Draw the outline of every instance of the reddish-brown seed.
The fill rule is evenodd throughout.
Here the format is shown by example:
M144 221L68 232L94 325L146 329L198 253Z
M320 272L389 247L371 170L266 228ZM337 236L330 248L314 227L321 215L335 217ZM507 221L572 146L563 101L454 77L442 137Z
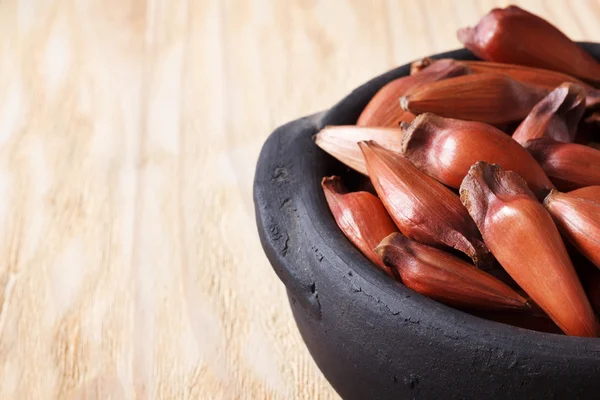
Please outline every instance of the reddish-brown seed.
M565 192L588 186L600 185L600 151L587 146L573 143L563 143L547 138L541 138L528 141L523 145L533 156L538 162L546 174L558 189Z
M505 169L512 170L522 175L530 187L536 194L541 201L554 187L534 158L520 145L509 136L497 129L484 123L444 118L427 113L418 116L411 125L405 129L402 144L402 153L417 167L422 171L448 186L458 189L471 166L477 161L484 161L501 165Z
M349 167L365 175L368 175L363 154L358 145L359 142L364 141L373 140L389 150L399 152L401 151L402 141L402 131L398 128L381 128L367 127L345 126L328 126L320 131L315 137L315 143L322 149Z
M504 9L495 8L480 20L474 28L463 28L458 31L458 39L471 51L480 58L490 61L530 66L560 71L584 79L594 81L600 81L600 64L580 47L550 23L539 17L516 6L510 6Z
M442 250L416 242L399 233L393 233L387 237L376 247L375 251L385 265L398 271L404 285L417 292L446 304L463 308L486 310L529 309L526 299L521 296L508 286L492 276L470 264Z
M515 131L512 136L514 140L522 144L530 140L545 137L553 139L557 141L570 143L574 141L579 122L585 110L585 94L582 88L576 84L568 83L563 83L537 104L522 122Z
M503 124L521 120L526 117L535 105L549 93L548 89L519 82L506 75L483 73L461 76L425 84L420 87L411 94L400 98L401 106L416 115L428 112L444 117L483 122L495 125Z
M470 60L461 61L472 70L472 73L498 73L505 74L518 81L548 88L553 89L566 82L574 83L592 91L597 92L594 87L571 75L549 69L530 67L531 66L486 61Z
M593 200L582 198L570 193L563 193L556 191L552 191L544 200L544 205L553 218L562 234L587 258L600 268L600 203Z
M499 166L478 162L471 168L460 189L461 199L479 228L487 245L498 261L535 302L542 308L567 335L596 337L600 334L600 327L572 264L560 235L550 215L535 198L523 179L513 172L503 170Z
M457 195L437 181L419 170L408 160L400 154L387 150L373 141L358 143L364 155L368 171L374 186L385 207L400 230L405 235L426 244L437 246L447 246L463 252L473 259L477 265L486 265L491 262L489 252L483 243L477 228L460 201Z
M567 82L576 84L584 89L586 98L586 108L596 108L600 103L600 91L592 86L579 79L567 74L551 70L520 65L490 62L486 61L460 60L456 60L457 63L462 63L470 69L471 73L475 74L482 73L496 73L506 75L517 81L531 85L540 86L550 90L553 90L562 84ZM415 62L411 66L411 74L421 71L438 62L443 61L426 58Z
M470 61L463 61L469 67L473 73L501 73L509 76L515 80L528 84L543 87L552 91L563 83L572 83L578 85L584 90L585 96L585 108L596 108L600 103L600 91L592 86L581 80L570 75L556 71L519 65L489 62L483 61Z
M415 116L411 113L402 109L398 101L399 98L411 92L426 83L433 82L456 76L467 74L470 70L465 65L449 59L437 63L427 70L421 73L396 79L388 83L380 89L370 101L361 114L357 122L357 126L398 127L401 122L411 122Z
M367 192L348 192L338 176L323 177L322 186L327 202L337 224L346 236L365 256L392 277L398 276L394 271L385 265L373 250L382 240L393 232L397 232L397 228L380 201L377 197Z

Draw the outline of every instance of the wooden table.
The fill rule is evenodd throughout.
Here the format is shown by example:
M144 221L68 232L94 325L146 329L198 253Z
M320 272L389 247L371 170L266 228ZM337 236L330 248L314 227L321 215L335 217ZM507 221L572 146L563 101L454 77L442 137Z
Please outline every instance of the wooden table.
M382 72L423 55L459 47L455 29L474 23L494 5L507 5L507 1L407 1L214 0L184 1L154 0L56 1L8 0L0 2L0 334L0 399L190 399L325 399L337 397L307 353L291 317L284 290L264 256L257 237L251 196L254 167L262 143L275 127L294 118L326 108L357 85ZM531 1L517 2L555 23L574 39L600 40L600 1Z

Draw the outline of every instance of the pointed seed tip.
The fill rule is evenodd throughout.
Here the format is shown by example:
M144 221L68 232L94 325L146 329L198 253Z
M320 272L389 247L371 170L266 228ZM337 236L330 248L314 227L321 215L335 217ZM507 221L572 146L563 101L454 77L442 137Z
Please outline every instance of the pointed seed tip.
M484 161L476 161L469 169L467 176L471 175L471 176L482 173L485 168L488 164Z
M383 239L373 250L385 265L386 264L385 260L387 251L393 239L392 235L396 234L394 232Z
M338 181L342 180L341 179L339 176L333 175L331 176L324 176L322 179L322 183L328 183Z
M559 191L555 189L551 189L545 197L544 197L542 202L545 207L551 200L555 195L560 193Z
M370 148L375 147L380 145L374 140L370 139L369 140L365 140L358 142L359 147L364 148Z
M408 150L408 147L414 135L415 131L422 121L426 116L431 115L430 113L424 113L416 117L411 123L406 125L405 129L402 130L401 149L402 154L406 154Z
M371 144L372 141L368 140L369 141L361 141L357 143L357 144L363 155L365 159L365 162L367 159L367 153L372 154L373 150Z
M383 246L391 244L394 239L399 235L402 235L398 232L394 232L390 234L380 241L379 246Z
M378 244L373 250L373 251L382 262L385 266L384 258L385 250L385 246L381 244Z
M342 181L342 179L338 176L332 175L334 176L326 176L322 178L321 185L324 191L336 194L340 194L340 195L348 193L347 189Z

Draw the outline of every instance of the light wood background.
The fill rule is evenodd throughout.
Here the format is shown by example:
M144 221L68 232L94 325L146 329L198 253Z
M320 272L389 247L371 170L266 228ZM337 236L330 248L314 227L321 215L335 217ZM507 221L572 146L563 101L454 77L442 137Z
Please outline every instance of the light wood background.
M277 125L326 108L368 78L421 56L458 47L455 29L475 22L494 5L506 5L508 1L308 0L95 0L1 0L0 5L0 399L328 399L337 397L309 356L295 328L283 289L264 256L257 237L251 196L254 167L262 142ZM517 1L551 20L574 39L600 40L600 1Z

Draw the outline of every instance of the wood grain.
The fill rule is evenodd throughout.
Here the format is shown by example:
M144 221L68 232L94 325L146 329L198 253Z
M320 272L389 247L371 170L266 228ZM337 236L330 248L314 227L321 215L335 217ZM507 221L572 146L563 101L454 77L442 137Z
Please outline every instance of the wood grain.
M178 1L156 0L59 0L53 1L7 0L0 2L0 382L0 399L328 399L337 397L308 355L292 319L283 288L264 257L257 237L251 196L254 167L262 143L275 127L287 121L326 108L357 85L382 72L423 55L459 47L454 30L474 22L490 8L508 1L425 1L198 0ZM574 39L599 40L600 1L530 1L516 2L554 22Z

